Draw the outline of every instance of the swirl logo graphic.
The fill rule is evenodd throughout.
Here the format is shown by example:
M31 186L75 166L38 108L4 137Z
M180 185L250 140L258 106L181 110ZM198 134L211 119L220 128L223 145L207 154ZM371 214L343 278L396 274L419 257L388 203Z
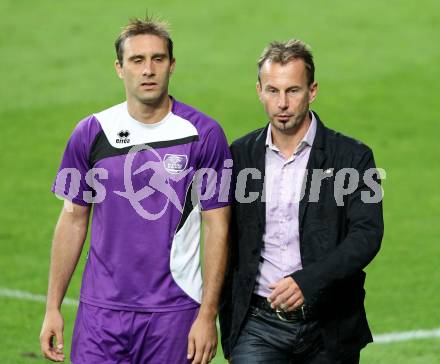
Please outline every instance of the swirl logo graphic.
M185 156L178 156L180 162L175 164L179 166L179 173L165 173L164 168L165 160L163 163L159 154L151 147L147 145L138 145L132 147L126 157L124 164L124 183L125 191L114 191L116 194L129 200L130 204L140 216L147 220L154 221L162 217L167 209L170 202L182 213L183 207L176 192L171 185L170 181L178 182L187 176L191 172L192 167L185 170L181 169L181 161L180 157L187 157ZM142 206L141 202L157 191L166 197L164 205L160 211L156 213L148 211ZM134 190L132 177L148 170L153 171L153 174L149 180L147 185L136 191ZM132 173L133 161L138 153L147 150L153 157Z

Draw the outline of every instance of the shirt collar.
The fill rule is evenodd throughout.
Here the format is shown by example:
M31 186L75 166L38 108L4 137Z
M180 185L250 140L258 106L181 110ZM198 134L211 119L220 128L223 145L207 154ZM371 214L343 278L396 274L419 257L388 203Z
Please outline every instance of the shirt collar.
M315 114L311 110L310 112L311 118L311 122L307 131L301 141L298 145L294 154L298 154L307 146L312 146L315 138L317 126L317 122ZM272 126L269 122L266 139L266 146L275 151L279 152L279 150L273 143L272 135L271 132Z

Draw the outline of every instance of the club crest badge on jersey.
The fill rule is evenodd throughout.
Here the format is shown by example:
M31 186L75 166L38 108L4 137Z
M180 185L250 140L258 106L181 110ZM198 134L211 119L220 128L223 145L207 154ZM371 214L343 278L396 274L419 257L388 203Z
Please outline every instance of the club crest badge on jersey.
M185 170L187 166L188 160L188 159L187 155L166 154L163 159L164 168L170 173L175 174L177 174Z

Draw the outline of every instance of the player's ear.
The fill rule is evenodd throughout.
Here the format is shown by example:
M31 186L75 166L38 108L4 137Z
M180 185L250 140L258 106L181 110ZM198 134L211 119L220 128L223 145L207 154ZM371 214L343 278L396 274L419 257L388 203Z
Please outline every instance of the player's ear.
M174 57L170 62L170 74L172 74L174 72L176 61Z
M120 60L115 60L115 65L114 63L115 69L117 74L120 79L123 79L123 73L122 66L119 61Z

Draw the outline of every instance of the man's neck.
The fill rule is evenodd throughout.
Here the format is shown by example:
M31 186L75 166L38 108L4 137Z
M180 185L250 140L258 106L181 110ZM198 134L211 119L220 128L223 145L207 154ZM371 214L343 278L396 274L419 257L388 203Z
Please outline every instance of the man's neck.
M287 133L281 131L273 127L271 128L272 134L272 142L280 151L286 158L290 158L296 150L299 144L304 137L311 124L311 120L310 113L307 113L307 115L303 121L298 127L291 131Z
M172 106L172 102L169 96L165 95L161 100L154 104L147 104L128 98L127 101L127 107L129 115L136 120L143 123L148 124L153 124L158 122L165 118L165 117L171 110Z

